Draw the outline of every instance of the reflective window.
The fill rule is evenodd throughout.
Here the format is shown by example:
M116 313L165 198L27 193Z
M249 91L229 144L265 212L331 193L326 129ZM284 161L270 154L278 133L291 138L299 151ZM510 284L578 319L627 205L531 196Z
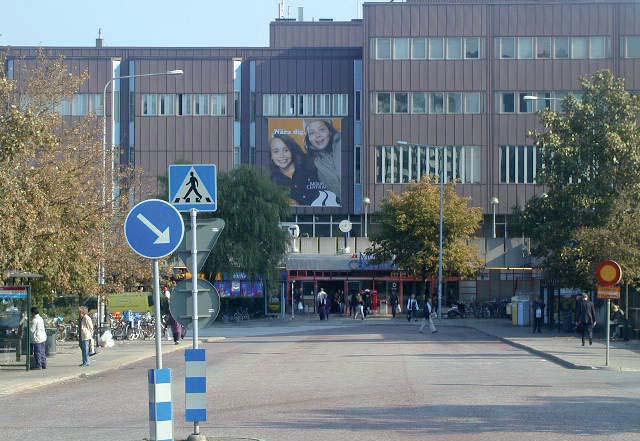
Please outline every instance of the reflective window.
M394 51L393 58L398 60L409 59L409 38L394 38Z
M427 59L427 40L424 38L413 38L411 41L411 59Z
M462 38L446 38L447 46L447 59L453 60L462 59Z
M397 113L408 113L408 93L395 93L394 106L394 112Z

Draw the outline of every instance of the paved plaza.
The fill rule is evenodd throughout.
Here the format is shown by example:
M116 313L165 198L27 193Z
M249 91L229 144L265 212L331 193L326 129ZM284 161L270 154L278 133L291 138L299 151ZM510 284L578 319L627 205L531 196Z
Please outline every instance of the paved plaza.
M640 436L640 372L598 369L573 369L509 343L504 335L499 338L487 334L491 327L521 334L521 344L527 331L490 321L450 321L441 323L438 334L418 334L416 324L403 320L375 319L363 322L337 318L326 323L308 320L254 322L243 326L221 326L210 330L202 340L208 356L208 391L209 421L201 423L202 432L210 437L231 436L275 440L634 440ZM148 399L146 370L154 366L153 344L141 342L104 351L93 359L94 371L81 372L82 377L4 394L0 399L3 440L142 440L148 437ZM174 438L186 439L192 426L184 421L184 363L181 349L191 343L186 340L180 346L166 345L165 366L173 368ZM530 339L566 344L565 353L583 350L576 338L541 334ZM126 353L137 352L139 361L116 365L117 353L126 349ZM19 374L44 376L69 355L61 354L51 359L49 370ZM17 372L0 371L0 387L4 387ZM598 359L599 341L586 350ZM619 350L634 352L634 345Z

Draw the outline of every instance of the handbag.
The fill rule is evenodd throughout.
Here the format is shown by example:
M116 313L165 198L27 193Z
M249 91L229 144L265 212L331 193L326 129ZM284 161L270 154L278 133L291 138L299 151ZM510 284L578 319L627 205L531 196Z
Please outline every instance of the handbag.
M396 309L397 313L401 313L402 312L401 310L401 306L398 304L396 307Z

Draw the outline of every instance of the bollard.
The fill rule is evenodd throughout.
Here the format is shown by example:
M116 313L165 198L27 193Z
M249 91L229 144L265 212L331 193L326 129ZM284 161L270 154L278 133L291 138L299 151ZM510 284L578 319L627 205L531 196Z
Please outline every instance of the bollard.
M150 369L148 372L149 394L149 409L150 441L173 441L173 413L171 395L171 369L165 368L163 369Z
M205 349L185 349L186 372L185 385L185 413L186 421L191 422L207 421L207 405L206 382L206 354Z

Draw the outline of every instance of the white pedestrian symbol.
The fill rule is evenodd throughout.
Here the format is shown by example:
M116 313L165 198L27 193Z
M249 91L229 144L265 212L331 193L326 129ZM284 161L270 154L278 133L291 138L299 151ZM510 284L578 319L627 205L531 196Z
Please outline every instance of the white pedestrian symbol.
M192 167L185 177L182 184L174 196L173 204L184 203L212 203L212 198L207 188L203 185L201 180L194 168Z

